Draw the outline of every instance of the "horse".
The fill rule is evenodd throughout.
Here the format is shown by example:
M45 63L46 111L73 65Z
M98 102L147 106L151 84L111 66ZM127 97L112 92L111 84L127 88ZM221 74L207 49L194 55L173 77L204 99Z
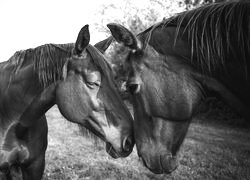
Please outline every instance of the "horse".
M101 52L105 52L111 41L109 40L102 41L93 46L89 44L90 38L88 25L85 25L80 31L75 43L63 44L47 44L31 49L24 50L16 52L9 60L0 64L0 169L2 173L1 179L6 179L11 180L16 169L21 172L23 180L40 180L43 174L45 163L45 154L47 146L47 137L48 129L45 114L56 103L61 113L67 120L87 129L102 140L106 142L106 150L113 158L124 157L128 156L132 151L134 143L133 134L133 118L120 97L112 75L112 71L107 61Z
M134 131L136 146L138 151L138 155L146 167L154 173L159 174L168 174L174 171L178 166L178 153L189 127L192 118L199 113L199 107L206 97L211 94L220 98L233 108L249 122L250 118L250 75L249 71L250 63L250 3L246 1L237 2L217 3L203 6L193 10L182 12L153 25L144 31L136 35L125 27L121 25L113 23L107 25L110 30L112 35L117 42L121 43L129 49L124 65L127 75L127 88L132 97L132 102L134 110Z

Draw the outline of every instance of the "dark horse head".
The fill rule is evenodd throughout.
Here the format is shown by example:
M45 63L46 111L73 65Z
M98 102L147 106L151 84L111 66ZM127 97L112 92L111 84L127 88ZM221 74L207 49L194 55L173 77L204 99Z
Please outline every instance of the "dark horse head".
M112 70L101 52L104 52L111 42L111 38L92 46L89 44L90 38L88 24L80 30L75 44L57 45L53 45L53 50L47 50L45 56L47 60L38 61L35 66L35 72L38 76L38 81L44 86L39 95L36 96L22 114L20 118L19 123L16 129L16 133L18 137L24 136L24 132L36 122L52 105L57 104L60 111L66 119L88 129L98 137L106 142L106 150L113 158L128 156L132 151L134 143L133 132L133 118L120 97L112 75ZM37 83L37 78L33 81L31 78L29 84ZM41 48L38 48L41 52L37 54L42 54ZM59 55L54 55L56 50Z
M240 112L249 112L249 108L246 108L244 101L249 100L249 81L248 74L245 70L249 64L249 49L250 45L249 38L250 7L249 3L244 2L238 3L217 4L206 6L190 11L185 12L164 21L153 26L136 36L130 31L121 25L115 24L108 24L108 28L110 29L113 37L119 42L131 49L124 65L127 73L127 87L132 96L134 111L134 128L135 138L138 154L142 159L146 167L155 173L169 173L177 168L177 153L187 132L192 117L197 111L199 105L205 94L206 89L214 91L228 103L235 106Z

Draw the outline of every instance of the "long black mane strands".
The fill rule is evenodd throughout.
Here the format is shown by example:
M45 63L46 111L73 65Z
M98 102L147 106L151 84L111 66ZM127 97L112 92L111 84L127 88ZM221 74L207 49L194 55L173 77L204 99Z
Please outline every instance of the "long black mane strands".
M181 13L164 21L160 24L166 27L171 26L176 26L176 36L187 36L191 49L192 56L191 61L192 63L197 65L202 70L207 70L209 73L218 68L223 68L226 60L235 59L243 62L245 65L250 52L250 2L243 1L241 2L231 2L206 5L199 8Z
M75 44L71 43L69 44L47 44L33 48L28 49L15 52L13 56L8 60L4 68L9 68L13 69L10 78L9 83L11 83L11 81L14 75L17 74L22 67L28 64L32 64L34 68L34 70L37 74L39 79L39 83L44 87L45 87L61 78L62 70L62 68L67 58L69 58L71 54L72 48L73 50Z
M38 74L40 83L45 87L52 83L56 82L57 80L61 78L61 77L63 66L65 62L70 56L74 47L74 46L73 42L72 44L62 44L60 45L48 44L41 46L40 46L34 49L33 57L35 61L34 67Z

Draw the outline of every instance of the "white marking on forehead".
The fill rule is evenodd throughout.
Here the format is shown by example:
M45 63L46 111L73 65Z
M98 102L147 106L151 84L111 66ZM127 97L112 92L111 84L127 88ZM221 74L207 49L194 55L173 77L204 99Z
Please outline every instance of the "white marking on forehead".
M132 49L131 52L134 53L138 50L135 49Z
M90 71L88 72L89 74L90 75L94 78L99 78L100 76L101 75L99 71Z
M86 75L87 81L92 82L99 81L97 80L101 81L101 73L99 71L95 71L87 70L85 71Z

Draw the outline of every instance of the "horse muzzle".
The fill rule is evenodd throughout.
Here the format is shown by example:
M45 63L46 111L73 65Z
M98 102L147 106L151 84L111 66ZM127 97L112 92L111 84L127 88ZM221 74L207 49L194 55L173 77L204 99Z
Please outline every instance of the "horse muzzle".
M108 154L112 157L116 159L117 158L122 157L126 157L132 152L134 144L134 139L132 137L128 136L127 138L124 138L122 143L120 147L121 148L114 148L114 147L111 143L107 142L106 143L106 150Z
M166 155L161 155L157 157L140 157L140 161L142 161L143 165L147 168L152 172L155 174L169 174L175 170L178 166L178 163L176 157L168 154Z
M169 155L163 155L165 156L161 156L160 159L161 165L163 172L163 173L168 174L174 171L178 166L178 162L175 156Z

